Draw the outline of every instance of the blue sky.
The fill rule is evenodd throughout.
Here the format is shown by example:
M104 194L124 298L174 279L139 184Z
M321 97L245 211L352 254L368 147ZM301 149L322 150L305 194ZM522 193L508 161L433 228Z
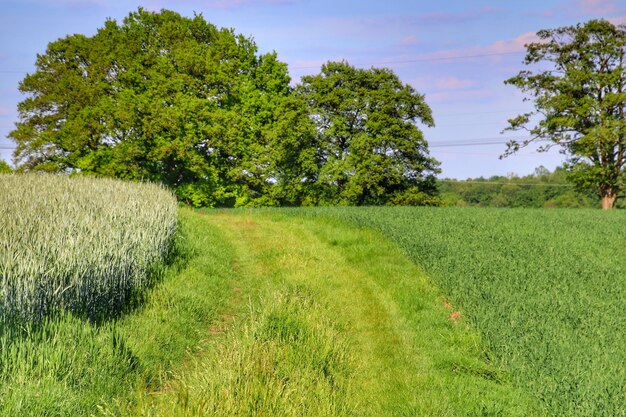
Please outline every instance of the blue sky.
M234 28L236 32L255 38L261 52L276 51L280 59L288 64L293 81L297 82L302 75L318 73L321 64L329 60L345 60L358 67L388 67L426 96L426 100L433 110L436 128L423 128L432 153L442 164L442 177L455 178L531 173L540 164L552 169L564 161L556 149L548 153L536 153L533 148L499 161L506 138L521 135L501 132L508 118L529 109L532 104L523 102L523 95L502 81L523 69L524 43L533 42L535 31L583 22L593 18L604 18L616 23L626 23L626 3L618 0L586 0L502 2L492 1L446 1L390 0L375 1L337 0L176 0L0 0L0 158L10 161L12 142L5 138L17 119L16 105L23 98L16 87L25 74L33 71L36 54L44 52L48 43L69 34L80 33L92 36L108 17L121 21L128 13L140 6L150 10L171 9L189 17L196 11L216 26Z

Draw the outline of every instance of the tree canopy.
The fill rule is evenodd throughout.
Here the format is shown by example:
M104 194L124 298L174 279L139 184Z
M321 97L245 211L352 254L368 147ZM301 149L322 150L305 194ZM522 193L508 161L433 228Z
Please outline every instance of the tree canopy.
M427 204L432 201L431 195L434 189L434 174L438 173L438 162L433 158L429 157L427 143L417 126L418 122L428 126L434 126L431 110L422 96L410 86L402 83L394 72L384 68L358 69L345 62L330 62L322 66L321 74L303 77L297 90L307 103L316 127L320 168L316 183L322 204L347 204L351 205L396 203L403 204Z
M279 61L275 53L259 55L253 40L207 23L200 14L188 19L172 11L150 12L140 8L119 23L108 19L94 36L72 35L50 43L44 53L37 56L35 72L24 77L18 88L27 96L18 106L19 120L10 136L17 144L14 157L18 169L87 174L158 182L172 188L181 200L199 206L236 206L338 204L432 203L437 162L428 156L427 144L415 123L433 124L431 113L422 96L387 69L358 70L345 63L326 63L320 75L304 77L301 85L291 88L286 64Z
M199 16L186 18L167 10L155 14L141 9L130 14L121 25L111 19L92 37L73 35L50 43L45 53L37 56L35 73L27 75L20 85L20 90L29 96L18 105L20 121L10 136L18 143L14 156L21 170L35 170L88 173L134 180L140 179L160 182L173 188L182 200L198 205L234 205L237 200L243 204L266 194L264 188L276 175L265 147L294 133L273 122L279 117L291 117L289 78L286 65L278 61L275 54L258 55L253 41L226 29L218 29Z
M601 198L603 209L613 208L616 200L624 192L624 165L626 161L626 70L624 66L626 59L626 25L616 26L606 20L593 20L584 24L539 31L539 41L526 45L527 51L525 65L539 64L539 69L520 71L518 75L505 81L527 93L534 103L535 111L512 118L508 130L527 130L532 138L522 142L510 141L507 155L536 140L544 140L548 143L539 150L546 150L553 146L559 146L569 157L568 164L569 178L582 188L594 189Z
M8 163L5 161L1 159L0 160L0 174L7 173L11 173L12 171L12 170Z

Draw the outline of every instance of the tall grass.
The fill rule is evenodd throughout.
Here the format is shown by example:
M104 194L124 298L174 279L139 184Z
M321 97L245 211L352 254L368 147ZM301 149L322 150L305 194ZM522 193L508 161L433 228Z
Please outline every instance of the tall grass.
M484 361L476 333L461 322L451 322L437 290L422 272L393 244L374 232L361 230L335 222L313 221L300 222L282 215L282 210L266 212L228 211L202 215L207 223L219 226L218 242L231 242L234 248L232 298L221 313L222 320L207 328L198 354L184 366L174 371L162 390L147 389L139 392L134 402L119 401L102 407L102 416L161 416L166 417L215 416L347 417L412 416L540 416L535 403L519 389L513 389L505 374Z
M96 415L101 404L132 399L139 388L147 385L151 389L158 389L172 371L182 366L197 348L220 309L232 292L230 284L233 276L231 267L232 253L229 244L218 231L202 218L183 208L179 213L179 221L175 241L175 255L159 272L159 281L142 293L141 305L116 319L95 323L68 313L60 313L44 317L39 323L22 325L20 331L8 331L0 325L0 417L80 417Z
M229 330L204 356L195 357L187 373L175 376L161 396L146 392L140 394L135 403L119 409L103 408L103 416L139 416L182 417L205 416L270 416L293 417L356 416L349 381L354 360L345 339L335 324L325 316L325 306L316 302L306 287L299 288L285 284L285 291L273 293L269 298L262 300L262 307L251 305L248 320Z
M160 186L149 184L127 183L114 180L77 177L38 175L0 175L0 318L5 324L16 321L30 323L39 321L52 311L64 310L94 319L118 315L126 306L133 293L149 284L152 269L167 252L177 226L177 205L174 196Z
M626 416L626 259L624 252L626 213L583 210L531 210L399 208L339 208L290 212L296 214L332 216L358 225L377 229L397 242L411 257L425 268L449 296L451 303L482 333L489 355L495 363L509 370L517 385L533 395L554 416Z

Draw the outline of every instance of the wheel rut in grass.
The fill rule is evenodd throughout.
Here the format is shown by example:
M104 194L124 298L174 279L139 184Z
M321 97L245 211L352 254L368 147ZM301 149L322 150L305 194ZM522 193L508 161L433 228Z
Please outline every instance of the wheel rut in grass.
M173 389L142 404L138 413L152 415L378 416L533 415L533 411L518 401L521 394L497 378L483 378L499 374L484 361L478 337L460 320L452 322L439 293L422 271L408 260L398 248L375 233L321 220L304 220L261 212L223 211L202 216L220 230L221 237L230 241L236 255L237 270L230 301L221 314L230 316L209 329L205 342L208 346L189 368L176 376L170 385Z

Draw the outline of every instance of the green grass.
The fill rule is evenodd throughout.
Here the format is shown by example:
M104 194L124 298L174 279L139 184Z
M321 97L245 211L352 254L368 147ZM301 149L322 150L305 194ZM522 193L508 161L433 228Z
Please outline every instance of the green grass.
M211 225L188 210L181 210L179 237L178 258L161 273L162 280L145 295L143 304L123 317L95 324L70 314L59 314L46 318L35 326L29 325L19 332L9 332L4 327L0 333L0 415L9 417L20 416L40 417L45 416L86 416L98 414L98 407L107 407L118 402L127 403L140 389L152 390L162 388L170 373L178 367L183 367L206 334L206 330L217 317L217 312L231 293L232 250Z
M282 216L281 212L229 212L207 214L206 219L217 226L235 249L235 282L238 290L223 314L227 319L209 331L209 337L201 344L202 352L187 367L174 372L165 389L157 392L146 390L131 404L107 409L104 415L196 416L424 416L541 415L535 403L508 382L508 375L485 360L479 336L461 320L452 320L441 295L425 275L398 248L378 234L320 220L298 221Z
M393 208L329 208L317 209L195 212L180 208L176 257L161 269L160 280L145 291L140 303L109 320L89 321L85 315L62 311L20 328L0 330L0 415L11 416L320 416L493 416L590 415L623 416L626 373L624 322L626 258L621 256L625 214L583 211Z
M531 394L553 416L625 416L626 409L626 259L624 252L626 213L579 210L521 210L398 208L337 208L290 212L295 215L331 217L379 231L399 244L414 261L422 266L449 297L450 301L481 334L487 357L497 368L508 370L516 386Z

